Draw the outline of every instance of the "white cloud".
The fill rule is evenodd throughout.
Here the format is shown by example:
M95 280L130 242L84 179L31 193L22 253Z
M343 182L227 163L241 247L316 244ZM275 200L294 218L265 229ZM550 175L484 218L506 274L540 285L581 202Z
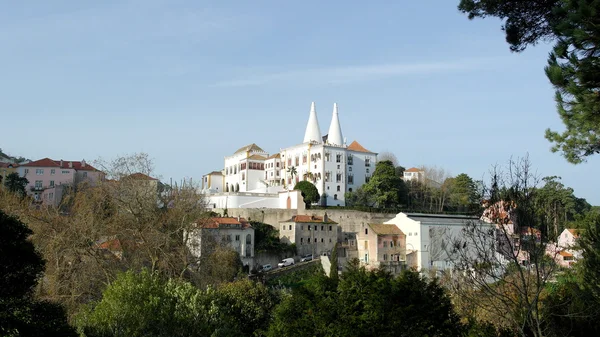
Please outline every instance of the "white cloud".
M281 83L318 84L320 83L339 84L395 77L406 75L442 73L446 72L469 71L483 68L497 62L497 58L483 58L479 59L468 59L452 61L421 63L401 63L365 65L338 67L330 67L299 69L287 71L252 74L246 77L220 81L210 85L216 87L238 87L257 86L277 83Z

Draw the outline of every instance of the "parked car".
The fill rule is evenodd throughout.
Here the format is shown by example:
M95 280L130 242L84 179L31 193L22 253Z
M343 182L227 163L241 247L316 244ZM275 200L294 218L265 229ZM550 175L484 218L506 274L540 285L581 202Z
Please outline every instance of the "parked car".
M279 264L278 262L278 267L282 268L288 266L296 264L293 258L284 258Z
M311 254L307 254L309 255L306 255L301 258L301 262L304 262L313 260L313 255Z
M261 271L263 272L267 272L271 270L272 270L272 265L270 264L266 264L262 266Z

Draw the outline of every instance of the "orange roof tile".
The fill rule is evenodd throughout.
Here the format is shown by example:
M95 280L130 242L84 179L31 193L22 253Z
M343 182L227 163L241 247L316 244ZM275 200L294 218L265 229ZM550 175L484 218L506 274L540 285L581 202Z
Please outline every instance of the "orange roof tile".
M322 223L333 224L337 224L337 223L328 218L326 222L325 222L323 217L319 216L311 215L295 215L289 220L285 222L306 223Z
M130 179L141 180L152 180L152 181L157 180L159 179L154 178L142 173L134 173L124 178Z
M250 156L246 159L259 160L266 160L267 158L263 156L256 154Z
M368 225L373 231L374 232L379 235L404 235L404 234L396 225L390 224L368 224Z
M9 163L1 162L0 163L0 168L14 168L18 167L18 164Z
M413 168L410 168L404 171L407 172L424 172L423 170L415 167L411 167Z
M571 257L574 255L566 251L560 251L559 254L564 257Z
M88 163L85 163L81 161L53 160L49 158L44 158L39 160L33 161L22 165L22 166L33 167L58 167L64 169L74 169L80 171L82 170L87 171L99 171Z
M247 220L243 218L239 218L231 217L214 217L207 219L202 219L198 220L196 224L203 228L212 229L217 229L222 227L226 227L228 225L238 225L242 228L251 228L250 224Z
M276 154L270 156L266 159L280 158L281 156L281 154L280 153L276 153Z
M354 141L346 148L349 150L360 152L372 153L372 152L363 147L363 146L356 141Z

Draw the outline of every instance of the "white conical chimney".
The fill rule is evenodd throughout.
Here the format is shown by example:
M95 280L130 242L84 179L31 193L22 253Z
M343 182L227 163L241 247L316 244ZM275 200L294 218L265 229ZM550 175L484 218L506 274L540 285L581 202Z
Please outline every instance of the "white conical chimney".
M328 137L328 141L330 144L342 146L343 144L343 139L338 113L338 107L336 103L334 103L333 112L331 123L329 128Z
M309 118L307 125L303 142L306 143L312 141L321 142L321 135L317 117L316 112L315 104L316 103L312 102L311 107Z

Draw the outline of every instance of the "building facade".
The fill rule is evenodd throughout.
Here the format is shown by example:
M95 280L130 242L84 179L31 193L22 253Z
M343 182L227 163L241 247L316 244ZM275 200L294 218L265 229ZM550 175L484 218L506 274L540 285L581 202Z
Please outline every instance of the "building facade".
M224 159L224 169L218 172L222 173L222 186L218 191L216 186L208 183L209 178L212 182L216 176L215 171L203 177L203 192L207 195L208 203L222 204L222 199L232 195L226 194L243 192L254 193L276 193L293 189L296 183L303 180L311 181L317 188L321 197L320 204L332 206L345 206L345 192L352 192L369 180L375 169L378 154L368 150L356 141L348 145L342 134L337 103L334 105L331 123L327 134L322 136L317 117L315 102L312 102L309 117L302 143L290 147L280 148L279 152L271 155L256 144L250 144L239 149Z
M215 245L223 245L232 249L239 253L242 261L244 265L254 266L254 249L255 235L254 230L250 224L246 219L238 217L214 217L207 219L203 219L196 222L193 230L188 233L187 245L193 255L199 257L206 254L210 254Z
M281 241L288 244L296 244L298 254L302 256L312 254L315 256L330 253L338 240L338 224L327 217L327 213L322 217L311 215L297 215L286 221L281 222L279 230Z
M404 269L406 258L406 236L398 227L392 224L369 224L365 226L363 231L357 233L357 244L358 256L361 263L369 268L384 268L395 274L399 273Z
M47 205L57 206L61 202L65 187L74 186L81 183L88 183L93 185L104 178L104 173L98 170L89 164L85 160L79 161L54 160L46 158L20 165L18 169L19 175L28 179L28 184L26 187L27 194L31 196L37 201Z

